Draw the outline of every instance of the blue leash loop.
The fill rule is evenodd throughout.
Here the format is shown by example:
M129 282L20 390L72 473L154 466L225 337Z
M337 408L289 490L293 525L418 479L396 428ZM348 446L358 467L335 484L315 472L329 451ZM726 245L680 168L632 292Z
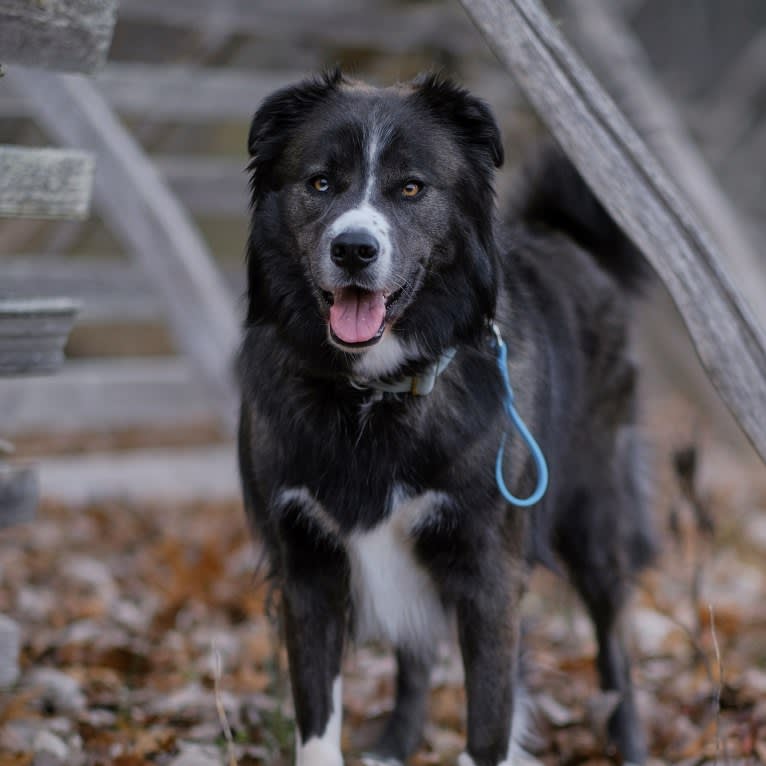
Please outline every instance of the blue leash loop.
M494 334L497 350L497 362L505 388L505 394L504 407L509 418L526 444L535 463L537 474L537 484L535 490L526 498L520 498L513 495L507 487L503 474L503 461L507 432L503 435L496 460L495 475L497 485L504 498L511 504L521 507L529 507L537 503L544 495L548 487L549 474L546 461L541 449L520 416L514 405L514 395L509 376L507 361L507 347L502 337L497 324L493 322L491 328Z

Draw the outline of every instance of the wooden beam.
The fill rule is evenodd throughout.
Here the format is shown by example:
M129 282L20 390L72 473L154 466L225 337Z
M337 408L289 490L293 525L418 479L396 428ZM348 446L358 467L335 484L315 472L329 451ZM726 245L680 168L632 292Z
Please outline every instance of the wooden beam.
M566 2L565 29L577 43L583 56L592 67L619 106L632 116L633 124L680 188L717 240L720 255L733 282L746 299L761 328L766 328L766 279L760 254L756 253L748 236L746 225L735 210L697 149L672 104L655 80L647 56L608 0L579 0L575 5Z
M52 372L59 368L63 360L63 349L77 313L78 304L68 299L52 299L0 300L0 376Z
M14 255L0 258L0 298L52 298L65 295L79 302L81 306L77 316L78 325L108 322L156 322L162 320L165 314L161 295L157 294L143 270L134 262L96 257L80 258L62 256ZM238 305L245 286L244 268L231 268L221 272L233 301Z
M93 179L94 161L90 154L79 151L56 149L32 149L0 145L0 216L44 218L85 218L88 213Z
M53 257L29 255L25 256L6 256L0 259L0 299L50 298L66 295L80 302L82 307L78 314L78 324L108 321L156 322L164 316L160 298L153 293L148 278L131 262L119 262L88 258Z
M281 73L227 70L193 67L140 65L136 64L110 64L96 79L96 85L117 111L144 119L189 122L216 122L226 119L249 120L262 100L274 90L304 77L307 73L295 71Z
M306 77L306 72L296 70L279 73L254 72L186 66L169 66L116 63L109 63L94 79L94 84L116 111L131 117L140 118L142 122L164 122L205 123L226 120L249 121L262 100L277 88ZM32 117L34 112L21 93L5 88L0 93L0 117L7 118ZM9 66L5 81L13 84L16 68Z
M214 2L202 0L121 0L120 19L144 21L174 26L195 27L208 26L240 33L256 35L266 40L285 40L307 47L349 47L383 51L390 54L427 50L447 51L454 55L482 53L481 41L454 6L440 2L423 2L384 7L370 0L351 4L340 0L325 0L319 3L302 3L300 7L275 0L218 0Z
M116 17L117 0L48 0L44 2L25 0L0 0L0 63L14 63L63 71L82 72L91 72L103 65L109 49Z
M240 335L240 324L233 302L201 236L148 157L119 121L92 83L84 79L25 70L16 72L15 84L20 84L35 110L38 121L61 143L88 147L99 156L95 187L95 203L107 225L141 266L162 299L176 343L195 364L225 427L234 432L239 399L233 377L233 361Z
M0 413L3 425L3 434L11 438L37 433L48 434L97 432L146 427L159 429L213 423L216 419L216 409L191 364L182 358L153 358L69 360L55 377L36 376L13 379L0 379Z
M143 122L217 123L225 120L248 122L262 100L276 89L304 78L308 72L299 69L267 72L185 66L132 64L111 62L93 79L96 87L116 111L127 116L138 118ZM473 91L492 102L495 107L511 108L518 98L518 93L508 83L501 68L486 66L487 61L472 59L466 62L466 79ZM32 110L21 95L8 88L0 90L0 118L32 117ZM14 70L11 66L8 70L6 81L13 85Z
M655 159L594 78L568 46L538 0L460 0L501 62L511 71L544 121L615 219L633 239L668 288L683 317L702 362L712 382L760 454L766 461L766 345L763 335L722 268L717 248Z
M161 155L155 158L157 167L189 212L203 216L244 217L249 215L249 192L244 160L209 157L171 156Z

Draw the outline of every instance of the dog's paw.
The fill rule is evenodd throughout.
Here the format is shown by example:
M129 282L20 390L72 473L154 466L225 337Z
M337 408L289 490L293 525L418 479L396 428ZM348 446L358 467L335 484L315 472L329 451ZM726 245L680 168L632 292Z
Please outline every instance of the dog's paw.
M520 748L515 747L509 757L498 764L498 766L543 766L541 762L533 756ZM457 766L475 766L475 763L468 753L464 752L458 756L457 762Z
M383 756L372 753L363 753L360 759L363 766L403 766L402 762L395 758Z
M475 763L470 755L466 752L462 752L458 757L457 762L457 766L475 766Z
M298 749L296 760L296 766L344 766L343 756L339 748L330 743L318 738L312 738Z

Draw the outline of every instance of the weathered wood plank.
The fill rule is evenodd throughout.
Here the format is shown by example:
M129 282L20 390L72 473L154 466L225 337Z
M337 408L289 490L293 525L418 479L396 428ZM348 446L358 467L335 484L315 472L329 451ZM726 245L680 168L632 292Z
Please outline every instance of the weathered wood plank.
M707 374L761 456L766 460L766 343L752 316L724 273L716 247L642 141L563 39L537 0L460 0L496 54L518 81L530 100L611 214L636 242L668 288L683 317Z
M128 359L68 360L55 377L36 376L13 379L0 379L0 421L3 425L3 433L11 438L26 434L43 433L49 434L94 432L146 427L153 428L170 428L216 422L216 410L190 362L180 358L134 358Z
M94 161L92 156L84 152L59 149L32 149L0 145L0 216L50 218L84 218L88 214L94 171Z
M110 64L95 80L96 85L115 109L125 114L139 116L143 119L195 122L220 121L224 119L249 120L262 99L278 88L306 75L298 71L281 73L253 72L172 66L162 67L132 64Z
M206 123L227 120L249 120L262 99L279 87L302 78L307 73L295 70L281 73L251 72L229 69L217 69L188 66L156 66L141 64L109 63L94 79L95 86L117 111L128 116L139 117L143 121L157 121ZM32 109L21 94L14 93L11 89L3 89L0 93L0 117L32 117ZM15 67L8 67L7 82L13 84Z
M14 63L63 71L92 72L104 63L109 49L116 17L117 0L34 0L0 0L0 63Z
M154 158L159 170L187 209L195 214L211 216L242 217L249 215L249 194L244 162L225 158L205 157L173 156L162 155Z
M98 260L30 255L26 256L6 256L0 259L0 299L50 298L65 295L81 302L81 308L77 316L79 322L95 320L133 320L138 321L155 320L163 315L157 298L152 294L149 282L133 263L113 262Z
M161 295L156 294L150 281L137 264L131 261L119 261L96 258L74 258L61 256L19 255L0 258L0 298L53 298L64 294L82 305L77 316L78 325L103 322L154 322L163 319L165 315ZM245 284L244 269L233 268L221 272L234 302L239 303Z
M37 475L34 469L30 467L13 467L0 461L0 529L32 520L39 502L39 488ZM3 659L3 654L0 650L0 665ZM0 686L2 686L2 672L0 672Z
M305 46L320 46L365 48L393 53L408 52L425 49L448 51L452 54L481 53L481 41L454 6L440 2L418 2L391 8L370 1L352 4L338 0L307 3L294 3L277 0L219 0L213 3L206 0L123 0L120 5L120 15L122 19L148 21L176 26L198 27L207 25L240 33L254 34L264 39L290 40Z
M195 363L225 426L234 431L238 398L233 378L232 362L239 339L239 322L234 305L200 235L149 159L119 121L92 83L84 79L25 70L18 71L15 82L21 85L35 109L37 118L58 141L89 147L99 156L95 187L95 203L108 226L140 264L163 299L172 331L178 345Z
M746 299L761 328L766 328L766 278L761 257L755 251L747 235L747 229L694 145L674 107L655 80L646 54L607 0L579 0L576 7L566 3L566 31L577 42L584 58L592 67L620 107L632 117L633 123L716 238L731 279Z
M278 73L248 72L229 69L223 70L210 68L111 63L93 79L96 87L112 106L120 113L146 121L196 123L219 122L223 120L249 121L261 101L277 88L305 77L307 73L295 70ZM22 94L4 88L0 93L0 117L32 117L34 112ZM13 83L16 68L9 66L5 82Z
M7 375L54 372L63 361L63 349L76 316L78 304L68 299L0 300L0 376Z

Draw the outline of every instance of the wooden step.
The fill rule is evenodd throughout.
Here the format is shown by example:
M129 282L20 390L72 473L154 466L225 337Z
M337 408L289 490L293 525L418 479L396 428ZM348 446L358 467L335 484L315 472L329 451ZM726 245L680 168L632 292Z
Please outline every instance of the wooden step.
M63 349L77 313L78 303L69 299L46 298L21 300L0 299L0 376L49 373L58 369L63 361Z

